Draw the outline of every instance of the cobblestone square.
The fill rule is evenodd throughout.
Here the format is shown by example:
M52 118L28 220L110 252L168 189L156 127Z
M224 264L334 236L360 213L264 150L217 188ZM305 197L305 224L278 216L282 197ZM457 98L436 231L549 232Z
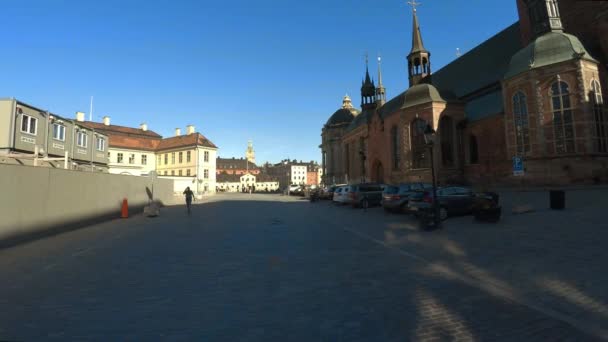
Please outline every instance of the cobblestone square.
M328 202L310 203L299 198L271 195L218 195L195 206L190 217L183 206L163 208L159 218L147 218L140 216L100 224L0 251L0 269L4 280L0 284L0 340L52 340L105 341L109 340L232 341L478 341L547 340L586 341L607 339L608 319L604 245L608 232L598 222L578 223L578 215L586 215L582 208L554 214L541 211L524 216L506 215L499 225L474 224L469 216L447 220L441 231L419 232L415 221L406 215L387 215L379 208L364 210L338 206Z

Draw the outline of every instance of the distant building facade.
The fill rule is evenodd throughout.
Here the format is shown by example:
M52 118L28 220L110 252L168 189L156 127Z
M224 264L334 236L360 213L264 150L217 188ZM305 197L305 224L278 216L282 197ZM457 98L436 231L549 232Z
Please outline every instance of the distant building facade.
M279 184L278 180L270 176L262 174L235 174L221 173L217 175L217 191L222 192L250 192L273 192L279 190Z

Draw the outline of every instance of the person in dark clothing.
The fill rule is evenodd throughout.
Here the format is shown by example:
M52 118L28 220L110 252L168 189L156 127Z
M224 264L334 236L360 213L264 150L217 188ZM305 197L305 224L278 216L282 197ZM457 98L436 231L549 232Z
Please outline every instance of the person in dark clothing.
M189 215L191 212L191 205L192 201L194 198L194 194L190 189L188 186L183 193L185 196L186 203L188 212Z

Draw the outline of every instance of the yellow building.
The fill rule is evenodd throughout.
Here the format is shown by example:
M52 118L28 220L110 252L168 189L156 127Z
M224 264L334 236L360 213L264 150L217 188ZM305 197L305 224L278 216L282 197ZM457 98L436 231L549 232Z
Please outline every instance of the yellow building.
M189 125L185 135L181 135L181 130L176 128L176 135L170 138L166 138L161 141L156 150L156 171L159 176L176 177L192 177L193 183L192 190L196 192L216 192L216 157L218 148L208 139L200 133L196 132L194 126Z

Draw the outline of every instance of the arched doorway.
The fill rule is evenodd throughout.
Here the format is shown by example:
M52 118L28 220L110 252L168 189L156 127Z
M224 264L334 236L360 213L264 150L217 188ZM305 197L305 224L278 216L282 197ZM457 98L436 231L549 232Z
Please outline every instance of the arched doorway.
M372 177L372 181L378 183L384 183L384 175L383 166L381 162L377 160L374 164Z

